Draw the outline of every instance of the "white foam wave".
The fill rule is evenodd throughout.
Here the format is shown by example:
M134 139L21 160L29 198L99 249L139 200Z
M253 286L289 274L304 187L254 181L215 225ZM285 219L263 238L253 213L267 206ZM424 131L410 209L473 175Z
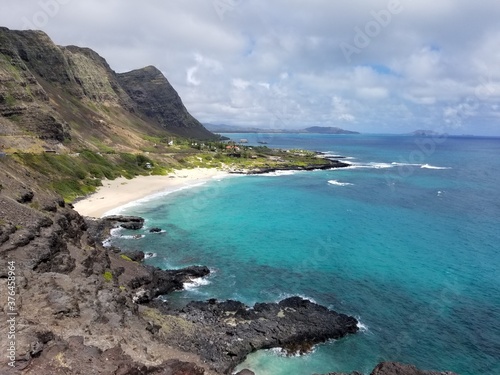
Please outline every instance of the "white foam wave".
M154 258L157 257L157 253L153 253L150 252L146 253L145 252L144 259Z
M205 285L209 285L211 282L206 278L202 278L204 277L200 278L196 278L184 283L183 286L185 290L191 291Z
M368 332L369 330L368 326L361 322L360 318L358 317L356 318L358 322L357 321L357 326L360 332Z
M376 169L381 169L392 168L393 166L392 164L388 163L380 163L372 162L367 165L370 167Z
M390 163L383 163L371 162L366 164L357 162L345 162L350 165L349 166L344 168L339 169L339 170L350 169L364 168L369 169L383 169L392 168L396 165L394 165Z
M359 168L376 169L386 169L398 167L417 167L425 169L434 169L438 170L453 169L448 167L443 167L435 166L427 164L409 163L399 162L393 162L389 163L375 162L365 163L367 164L356 162L347 162L350 166L342 169L355 169Z
M390 163L395 166L418 166L418 167L422 166L422 164L412 163L395 162Z
M326 153L319 155L324 158L344 158L343 156L338 154L332 153Z
M276 301L276 303L278 303L288 298L293 297L301 297L301 298L309 301L310 302L315 303L317 304L316 300L313 299L313 298L303 295L299 294L281 293L279 297Z
M121 236L121 238L128 239L140 239L145 237L146 236L142 234L138 234L136 235L127 235Z
M292 357L302 357L310 355L315 353L317 349L317 346L314 346L311 350L311 351L304 354L300 354L300 352L292 353L288 352L286 349L279 347L268 349L268 353L269 352L276 356L289 358Z
M299 171L291 170L277 170L277 171L266 173L261 174L261 175L266 176L280 177L281 176L293 175L297 173Z
M110 231L110 235L113 237L118 237L121 235L119 234L122 230L122 228L118 227L116 228L112 228Z
M425 164L420 167L420 168L429 169L442 170L451 169L453 168L447 167L442 167L430 165L429 164Z
M353 185L352 183L340 182L336 180L329 180L328 183L332 185L339 186L346 186Z

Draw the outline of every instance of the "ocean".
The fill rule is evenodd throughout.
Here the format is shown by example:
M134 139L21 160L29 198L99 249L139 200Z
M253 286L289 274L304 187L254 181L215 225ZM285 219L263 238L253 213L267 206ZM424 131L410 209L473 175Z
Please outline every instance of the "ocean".
M128 231L117 232L111 241L123 248L153 253L145 262L163 268L176 268L192 265L207 265L213 271L209 278L186 285L187 289L166 297L172 304L184 304L193 299L236 299L251 305L258 301L278 301L291 295L300 295L337 311L357 317L361 328L358 334L320 345L309 355L288 357L276 349L254 352L239 368L250 368L258 375L301 375L317 373L359 371L368 374L379 361L397 361L414 364L424 369L449 370L464 375L499 375L500 369L500 138L461 137L420 138L410 136L368 135L243 134L225 134L236 140L246 138L251 146L265 141L270 148L303 148L346 157L351 167L325 171L275 173L255 176L232 176L166 195L157 195L128 206L121 213L143 216L146 220L143 239L132 239ZM165 233L148 234L149 227L161 227Z

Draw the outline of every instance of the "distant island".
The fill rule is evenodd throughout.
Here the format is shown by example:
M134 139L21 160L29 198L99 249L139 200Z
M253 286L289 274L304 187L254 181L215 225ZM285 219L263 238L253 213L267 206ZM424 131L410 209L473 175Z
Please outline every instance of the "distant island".
M220 124L216 124L204 123L204 127L212 132L217 133L295 133L303 134L301 133L324 134L361 134L358 132L347 130L342 129L338 127L327 127L315 126L302 129L269 129L249 127L243 127L232 125Z
M432 130L426 130L418 129L420 130L416 130L408 134L410 135L423 137L427 137L438 136L443 134Z

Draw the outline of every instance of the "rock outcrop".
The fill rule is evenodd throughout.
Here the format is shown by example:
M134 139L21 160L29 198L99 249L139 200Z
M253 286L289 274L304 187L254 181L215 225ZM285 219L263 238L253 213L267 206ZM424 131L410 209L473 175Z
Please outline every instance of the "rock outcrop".
M170 84L162 72L153 66L149 66L142 69L134 70L130 72L117 75L118 80L124 89L137 106L138 110L149 118L157 122L167 130L173 133L187 138L206 139L215 139L214 135L204 127L200 122L190 115L176 91Z
M338 339L358 331L356 318L338 313L299 297L290 297L278 303L257 303L251 308L238 301L222 301L211 300L204 302L191 302L182 310L170 309L167 305L157 302L154 306L158 307L165 315L157 318L154 323L160 327L170 326L173 321L182 322L183 330L176 332L161 328L158 334L166 342L173 342L185 350L196 353L215 369L223 373L228 373L249 354L257 350L281 347L290 354L303 354L309 352L315 345L331 339Z

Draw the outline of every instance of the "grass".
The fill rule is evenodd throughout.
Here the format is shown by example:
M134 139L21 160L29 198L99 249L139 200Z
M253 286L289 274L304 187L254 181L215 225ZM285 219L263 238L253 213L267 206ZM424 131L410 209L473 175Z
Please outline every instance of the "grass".
M301 167L324 164L324 160L316 157L314 153L301 150L286 151L270 149L266 147L241 147L237 156L221 148L223 143L204 144L201 151L183 146L186 153L173 152L167 159L161 159L161 155L154 155L159 160L169 160L168 164L164 161L155 161L147 155L140 153L105 153L83 150L76 154L64 155L41 153L17 153L13 155L17 162L41 173L48 177L47 187L61 195L67 203L71 203L77 198L93 193L101 185L101 180L106 179L112 180L120 176L130 179L140 175L150 175L165 176L175 168L220 168L228 166L234 168L243 169Z
M101 179L114 179L121 176L130 179L139 175L148 175L152 173L158 175L165 175L170 170L165 166L156 163L145 155L125 153L113 154L102 154L87 150L83 150L77 155L38 154L24 153L19 153L15 155L16 160L22 164L50 177L51 181L47 186L62 196L66 202L72 202L77 198L95 192L97 187L102 186ZM149 163L153 167L150 169L146 168Z
M126 255L123 254L119 256L121 257L121 258L127 261L133 261L131 258Z
M111 271L105 271L103 275L104 278L106 282L111 282L113 280L113 276Z

